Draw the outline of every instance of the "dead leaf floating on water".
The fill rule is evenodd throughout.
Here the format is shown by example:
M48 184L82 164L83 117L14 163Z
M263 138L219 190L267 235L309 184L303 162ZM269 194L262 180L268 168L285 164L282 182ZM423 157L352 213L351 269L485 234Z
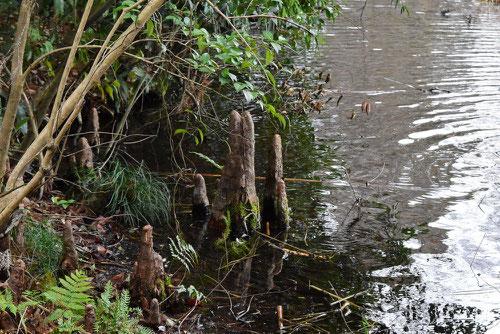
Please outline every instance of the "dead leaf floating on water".
M325 83L326 83L330 82L331 78L331 73L328 73L327 77L326 75Z
M365 111L365 110L367 103L365 100L362 102L361 109L361 111Z
M350 117L349 115L349 119L351 119L351 120L355 118L356 116L356 115L355 111L352 111Z
M321 71L318 76L318 79L321 80L323 75L323 71Z
M371 111L371 104L369 103L367 103L367 105L365 109L366 114L369 115Z
M364 100L361 106L361 111L363 111L368 115L370 114L371 110L371 103L370 103L365 100Z

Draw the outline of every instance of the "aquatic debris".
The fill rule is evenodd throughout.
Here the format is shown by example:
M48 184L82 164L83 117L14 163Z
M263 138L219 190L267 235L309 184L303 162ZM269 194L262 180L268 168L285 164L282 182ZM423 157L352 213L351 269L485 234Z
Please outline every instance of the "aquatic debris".
M331 73L328 73L325 80L325 83L327 83L331 81L331 77L332 77Z

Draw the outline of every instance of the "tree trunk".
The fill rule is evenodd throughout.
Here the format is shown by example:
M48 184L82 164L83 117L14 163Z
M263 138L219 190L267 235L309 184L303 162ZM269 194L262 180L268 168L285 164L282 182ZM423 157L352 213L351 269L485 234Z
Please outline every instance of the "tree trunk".
M259 227L260 223L260 219L259 200L255 190L254 143L254 125L250 113L244 112L241 116L237 111L232 111L230 117L230 138L229 136L230 151L227 157L218 186L218 191L213 203L211 219L212 224L225 224L231 231L236 238L249 233L249 227L255 229Z

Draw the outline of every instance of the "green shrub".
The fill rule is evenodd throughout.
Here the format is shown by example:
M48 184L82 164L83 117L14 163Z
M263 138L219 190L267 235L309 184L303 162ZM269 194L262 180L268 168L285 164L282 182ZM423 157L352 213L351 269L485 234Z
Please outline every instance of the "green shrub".
M84 186L90 189L92 193L86 196L92 195L95 204L103 210L105 214L112 215L122 214L126 222L133 226L138 226L142 223L157 224L162 224L168 221L171 200L169 191L167 185L161 176L153 174L142 165L136 166L131 166L121 163L116 159L100 171L99 175L94 172L88 172L83 178Z

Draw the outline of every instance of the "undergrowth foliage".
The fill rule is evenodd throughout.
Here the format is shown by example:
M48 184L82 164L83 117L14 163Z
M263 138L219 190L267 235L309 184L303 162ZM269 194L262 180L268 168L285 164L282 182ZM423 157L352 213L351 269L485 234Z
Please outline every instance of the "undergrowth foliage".
M94 306L96 311L95 333L124 334L154 334L152 330L139 324L142 313L141 308L130 308L130 293L126 289L117 294L109 281L100 297L93 298L91 293L92 287L89 277L82 271L77 270L71 274L59 279L60 287L51 279L43 294L36 290L28 290L23 293L23 301L17 304L14 301L13 292L8 288L0 292L0 312L8 311L15 316L19 316L21 324L27 332L25 319L28 314L28 309L34 310L38 307L43 306L54 311L46 319L47 323L55 326L52 333L70 333L81 332L83 328L82 320L85 313L85 305L90 304Z
M24 235L27 254L32 269L38 272L42 272L46 270L53 272L59 268L59 261L62 251L62 241L60 237L48 221L36 222L28 218L26 222Z
M99 174L93 171L87 172L83 177L83 182L86 188L90 189L92 193L87 193L86 196L90 199L108 215L123 215L123 220L133 226L138 226L147 223L154 225L164 224L168 222L169 216L171 199L170 192L166 183L162 177L154 174L147 169L144 165L134 166L122 163L117 160L113 160L110 165L102 168Z
M149 334L155 332L148 328L138 325L139 319L142 315L141 308L130 308L130 294L128 290L124 290L112 300L114 296L114 290L109 280L102 295L97 301L96 315L98 320L94 325L95 331L96 333L125 334L134 333Z

